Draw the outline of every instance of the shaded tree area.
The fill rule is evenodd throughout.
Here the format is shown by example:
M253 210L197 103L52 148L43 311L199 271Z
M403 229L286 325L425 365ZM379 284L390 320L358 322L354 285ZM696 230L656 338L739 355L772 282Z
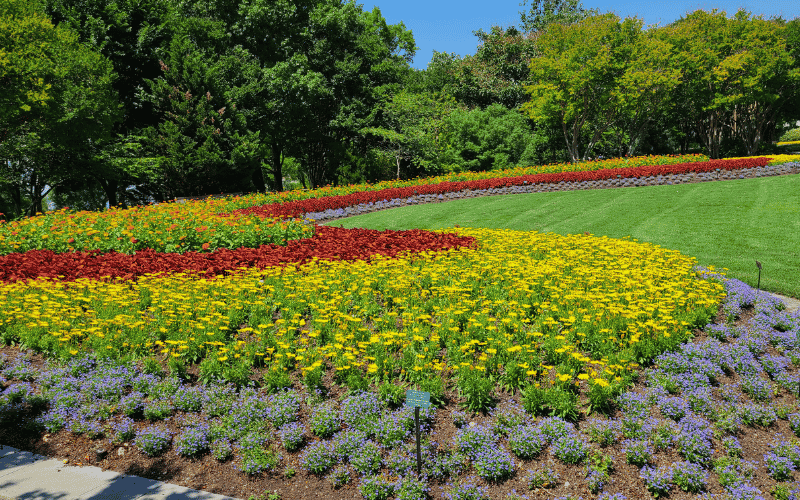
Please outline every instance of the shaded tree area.
M38 213L48 204L89 210L225 192L283 191L286 179L304 188L568 161L583 161L601 156L702 152L714 157L762 154L800 115L800 21L758 17L742 10L729 17L725 12L692 11L670 25L644 27L642 21L587 9L576 0L524 0L518 25L476 31L476 53L464 56L435 51L426 70L410 68L417 49L412 32L402 23L389 25L377 7L369 11L351 0L0 0L0 209L8 219Z

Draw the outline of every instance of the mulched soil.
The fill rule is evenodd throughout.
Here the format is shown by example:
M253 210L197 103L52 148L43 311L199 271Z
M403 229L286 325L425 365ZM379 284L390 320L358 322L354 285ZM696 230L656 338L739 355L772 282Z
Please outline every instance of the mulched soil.
M138 476L241 499L276 491L283 500L296 500L313 498L340 499L362 498L355 482L335 490L324 478L303 472L299 464L300 452L288 453L282 450L283 461L278 471L250 476L233 468L230 460L220 463L208 453L196 458L180 457L171 448L160 457L149 457L129 443L112 447L106 438L94 440L63 429L53 434L23 432L6 424L0 430L0 443L42 455L68 461L70 466L91 465L124 474ZM546 451L539 459L521 461L515 457L517 471L510 479L491 485L480 479L478 484L489 486L491 500L504 499L513 490L532 499L548 499L568 495L588 499L597 497L585 486L585 466L569 466L551 458ZM780 420L768 428L747 427L739 437L746 459L754 461L758 466L751 484L767 495L776 483L766 473L762 457L768 451L771 438L780 433L787 437L793 435L787 421ZM623 493L629 500L651 497L635 466L626 464L620 441L602 451L612 457L615 465L611 482L603 491ZM456 430L450 414L458 408L459 397L450 389L446 394L446 406L437 410L431 437L443 447L451 447ZM527 470L548 461L560 475L561 480L555 488L529 491L524 481ZM666 466L681 459L673 449L655 454L654 464ZM46 361L41 354L27 351L32 366L38 373L46 369ZM334 384L329 373L325 383L331 397L339 399L344 395L344 389ZM783 390L774 401L775 405L788 404L797 407L798 399ZM12 363L21 353L17 347L1 346L0 351ZM433 483L431 487L432 498L441 498L446 485ZM712 493L724 493L712 473L708 491ZM696 496L674 489L668 498L687 499ZM173 432L180 430L175 418L160 422ZM197 385L198 366L189 369L190 385ZM478 424L488 423L489 417L475 414L469 421ZM497 393L497 403L501 404L513 396L507 393ZM309 416L304 405L301 411L301 421L308 426ZM289 467L298 472L288 480L281 475ZM259 381L264 368L252 371L251 380ZM741 324L754 314L747 310L736 323ZM720 385L736 382L735 376L720 379ZM696 341L702 341L708 337L701 331L696 331ZM107 453L99 459L94 451L103 447ZM638 382L631 390L642 393L644 386ZM718 440L715 444L715 457L721 453L721 444ZM137 430L144 427L148 422L136 421ZM33 418L27 408L21 416ZM717 322L722 320L721 309Z

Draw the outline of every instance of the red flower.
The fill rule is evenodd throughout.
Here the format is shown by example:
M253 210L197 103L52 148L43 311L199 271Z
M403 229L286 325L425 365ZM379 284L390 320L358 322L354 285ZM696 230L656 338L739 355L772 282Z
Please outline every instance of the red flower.
M205 250L207 250L209 247L210 246L209 243L205 243L202 245L202 249Z

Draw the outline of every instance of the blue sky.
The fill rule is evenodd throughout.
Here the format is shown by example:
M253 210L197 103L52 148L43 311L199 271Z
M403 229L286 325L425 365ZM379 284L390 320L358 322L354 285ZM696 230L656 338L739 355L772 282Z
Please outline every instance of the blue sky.
M355 0L363 4L364 11L370 11L377 5L389 24L395 24L401 21L412 31L418 48L412 66L419 69L426 68L434 50L440 52L455 53L462 56L476 53L478 39L471 33L475 30L482 29L488 33L492 25L507 26L512 25L519 26L519 11L529 9L530 1L526 7L520 7L521 0L496 0L492 1L478 0ZM776 0L767 2L763 0L619 0L615 1L599 0L582 0L585 7L598 9L602 12L615 12L619 17L633 16L642 18L646 25L659 24L664 25L689 12L699 9L710 10L716 8L732 15L741 7L754 14L760 14L768 17L780 15L787 20L800 16L800 0Z

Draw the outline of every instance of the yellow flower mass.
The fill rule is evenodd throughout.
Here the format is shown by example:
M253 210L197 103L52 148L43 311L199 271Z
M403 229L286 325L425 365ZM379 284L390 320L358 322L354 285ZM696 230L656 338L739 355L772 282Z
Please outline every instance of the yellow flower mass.
M370 377L418 379L438 375L446 377L461 369L486 371L483 376L502 378L508 369L519 370L531 380L552 375L564 379L588 380L603 387L620 380L643 359L686 339L690 329L704 325L725 295L719 281L701 279L693 258L651 244L595 236L462 228L446 230L477 238L477 248L401 255L397 258L375 257L370 261L312 261L304 265L238 270L211 279L189 273L147 275L135 281L102 281L83 279L71 283L46 279L0 284L0 336L65 359L90 350L109 357L156 356L195 364L207 359L225 365L238 364L304 373L310 370L360 371Z

